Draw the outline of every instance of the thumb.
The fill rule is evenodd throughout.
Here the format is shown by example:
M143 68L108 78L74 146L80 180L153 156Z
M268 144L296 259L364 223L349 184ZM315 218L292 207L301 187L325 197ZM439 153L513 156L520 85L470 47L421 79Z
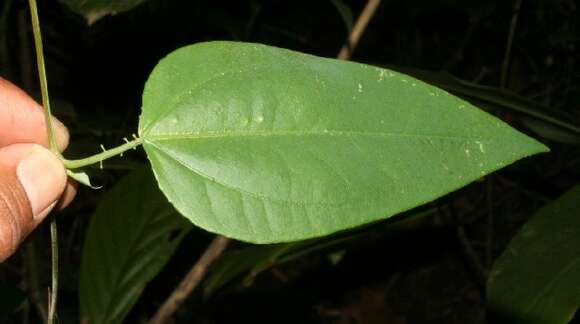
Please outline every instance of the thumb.
M35 144L15 144L0 149L0 263L13 253L24 238L48 215L59 199L65 188L67 179L64 167L59 159L53 154L42 146Z

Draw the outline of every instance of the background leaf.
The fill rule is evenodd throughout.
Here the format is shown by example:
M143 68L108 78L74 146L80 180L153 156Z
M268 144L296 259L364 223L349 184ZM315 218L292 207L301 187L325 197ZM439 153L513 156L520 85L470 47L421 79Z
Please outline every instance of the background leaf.
M346 28L347 32L349 32L350 33L353 28L354 23L353 14L351 8L342 1L340 0L331 0L331 2L334 6L340 15L343 22Z
M544 138L558 142L567 144L580 145L580 132L572 132L565 128L559 126L552 123L548 122L538 119L533 118L529 118L523 117L522 121L527 127Z
M177 209L195 224L207 230L245 241L264 243L299 240L321 236L385 218L430 201L523 157L548 150L544 145L514 130L499 120L446 92L403 74L361 64L322 58L282 49L255 44L227 42L207 42L179 49L160 62L150 76L145 88L139 132L160 187Z
M136 7L147 0L58 0L67 6L76 13L83 16L89 25L91 25L102 18L108 15L114 15L118 13L128 11Z
M91 221L83 248L79 288L81 309L81 318L88 323L121 323L139 297L146 284L160 271L167 262L184 235L190 228L187 223L173 208L159 191L149 170L142 169L132 173L120 181L111 191L106 194Z
M520 231L494 265L488 284L488 299L492 310L499 318L493 323L524 323L528 324L541 323L551 324L568 323L580 305L580 218L577 210L580 205L580 186L576 186L558 199L542 208Z

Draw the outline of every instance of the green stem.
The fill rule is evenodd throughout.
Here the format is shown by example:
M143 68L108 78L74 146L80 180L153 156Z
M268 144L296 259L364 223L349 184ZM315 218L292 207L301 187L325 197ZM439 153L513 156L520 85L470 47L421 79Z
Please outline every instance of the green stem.
M47 80L45 66L40 25L36 0L29 0L29 3L32 21L32 25L37 59L37 65L41 90L45 121L50 151L58 155L60 154L57 146L52 123L52 117L48 92Z
M37 65L41 89L43 108L47 133L49 148L55 155L60 156L56 142L53 129L52 120L45 67L41 33L36 0L29 0L29 4L37 59ZM51 293L47 323L53 324L56 310L58 291L58 243L56 219L53 217L50 223L51 241L51 254L52 258L51 267L52 276Z
M103 152L86 158L75 160L69 160L63 159L63 163L67 169L75 169L83 167L102 162L102 161L117 155L120 155L126 151L135 148L143 143L143 140L140 138L136 138L131 141L127 141L126 143L111 149L103 151Z

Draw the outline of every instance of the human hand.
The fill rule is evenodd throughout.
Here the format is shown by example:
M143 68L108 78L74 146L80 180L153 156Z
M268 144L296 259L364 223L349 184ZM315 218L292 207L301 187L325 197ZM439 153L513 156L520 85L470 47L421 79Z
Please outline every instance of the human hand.
M9 257L29 233L40 224L53 208L61 208L69 204L76 192L74 185L68 182L65 169L61 161L44 147L48 146L43 112L40 106L24 92L4 79L0 78L0 263ZM53 124L57 145L61 152L67 147L69 136L66 127L54 118Z

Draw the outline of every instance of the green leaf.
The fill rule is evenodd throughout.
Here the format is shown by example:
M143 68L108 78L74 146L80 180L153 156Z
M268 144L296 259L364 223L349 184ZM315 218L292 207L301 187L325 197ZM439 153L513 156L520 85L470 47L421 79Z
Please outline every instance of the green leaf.
M226 42L208 42L181 48L162 60L153 71L145 87L139 133L161 189L178 210L195 224L209 231L248 242L265 243L300 240L324 235L383 219L433 200L526 156L548 150L544 145L516 131L501 121L444 91L397 72L356 63L323 58L257 44Z
M488 284L488 298L491 310L499 317L494 323L556 324L569 322L580 305L580 219L578 211L580 204L580 186L576 186L559 198L539 210L515 237L494 265Z
M174 209L160 192L150 171L141 169L122 179L112 190L105 194L101 204L91 219L82 254L80 280L80 294L81 316L83 322L94 324L103 323L121 323L139 297L146 284L155 277L167 262L184 235L191 227Z
M108 15L115 15L122 12L128 11L136 7L147 0L58 0L74 12L84 17L89 25L91 25L102 18Z
M530 129L544 138L558 142L567 144L576 145L580 145L580 133L576 132L572 132L566 129L545 121L537 119L524 117L522 120L525 125Z

